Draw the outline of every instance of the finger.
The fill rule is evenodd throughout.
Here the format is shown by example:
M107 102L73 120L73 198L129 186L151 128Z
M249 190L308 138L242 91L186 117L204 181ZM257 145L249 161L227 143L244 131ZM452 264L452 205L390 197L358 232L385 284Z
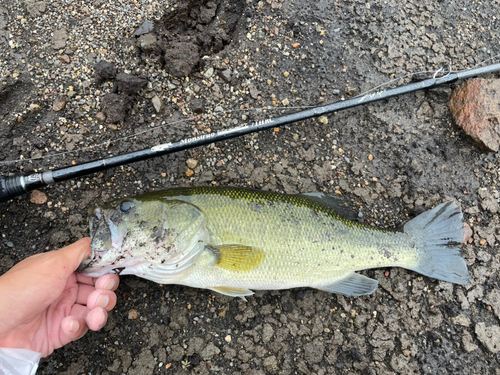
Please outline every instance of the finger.
M107 312L103 309L99 307L96 307L88 313L86 320L86 323L90 330L97 331L99 330L106 324L107 320Z
M89 312L89 310L86 306L79 304L74 304L71 309L69 316L74 316L72 317L80 318L85 320Z
M78 290L76 302L77 304L86 305L88 299L92 292L93 292L97 289L96 288L90 285L82 284L78 284Z
M114 291L118 288L119 283L119 279L118 275L114 274L107 274L100 277L96 280L95 285L96 289L103 289L107 290Z
M88 326L86 322L83 318L79 318L72 316L67 316L62 320L60 329L59 338L62 345L63 346L84 336L88 330Z
M115 293L101 289L97 289L89 295L86 305L89 310L93 310L94 308L99 307L104 309L107 311L109 311L116 306L116 297Z
M77 282L84 284L90 285L94 286L97 279L97 278L89 276L84 276L79 273L76 273L77 278Z
M83 260L91 255L92 251L90 244L90 238L86 237L64 248L59 250L60 255L64 257L66 263L73 273L77 269Z

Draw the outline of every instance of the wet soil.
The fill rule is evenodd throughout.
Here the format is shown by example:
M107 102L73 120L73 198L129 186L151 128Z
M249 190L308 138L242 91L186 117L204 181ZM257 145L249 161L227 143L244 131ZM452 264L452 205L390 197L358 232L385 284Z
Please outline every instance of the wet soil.
M310 120L114 169L44 188L49 200L41 206L30 202L29 194L1 204L0 273L30 255L62 247L88 234L88 207L119 197L178 186L243 186L289 193L320 191L341 196L358 212L359 220L384 228L395 228L432 206L453 198L460 206L474 234L463 248L472 278L470 285L462 287L430 279L400 268L363 271L380 282L380 288L371 296L348 298L310 289L260 292L244 301L185 287L160 285L133 277L122 277L117 306L105 328L59 350L41 362L39 374L190 374L455 374L498 374L500 341L493 333L500 329L500 261L499 180L500 154L482 151L454 124L446 103L456 84L404 96L327 116L328 123ZM136 20L119 27L113 38L83 35L91 30L104 35L110 31L98 15L108 7L104 1L90 1L92 8L68 10L69 2L47 3L45 12L36 15L31 2L6 1L0 5L0 45L6 52L0 59L0 161L44 157L30 161L1 165L1 174L26 173L69 165L208 133L296 111L297 107L314 106L350 98L392 79L425 70L428 77L447 63L455 70L468 69L500 52L497 41L499 2L467 3L423 1L228 1L159 1L154 13L152 30L144 35L133 34L144 21L139 8L114 10ZM148 82L143 89L120 91L115 75L94 78L94 66L100 59L110 61L120 73L128 73ZM124 102L128 103L114 112L121 117L98 121L97 113ZM55 112L53 102L65 98L65 108ZM159 113L152 104L155 96L164 104ZM395 81L399 85L412 82L411 76ZM39 27L28 28L19 16ZM63 27L71 38L56 32ZM90 45L80 50L79 39ZM61 155L85 147L89 150Z

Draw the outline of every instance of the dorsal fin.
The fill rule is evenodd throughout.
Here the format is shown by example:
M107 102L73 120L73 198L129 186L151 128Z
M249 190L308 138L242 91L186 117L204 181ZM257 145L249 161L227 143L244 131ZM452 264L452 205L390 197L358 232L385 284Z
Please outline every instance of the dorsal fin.
M338 197L326 194L319 192L313 192L311 193L302 193L297 195L313 201L315 201L323 205L327 206L334 211L341 217L353 221L358 221L355 213L349 208L344 200Z

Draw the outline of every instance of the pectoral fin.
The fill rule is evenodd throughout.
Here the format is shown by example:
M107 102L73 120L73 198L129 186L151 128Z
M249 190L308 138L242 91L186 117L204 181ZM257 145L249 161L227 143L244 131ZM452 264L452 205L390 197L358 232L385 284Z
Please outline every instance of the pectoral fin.
M207 249L215 256L215 260L211 265L235 272L247 272L256 269L261 263L265 256L263 251L254 247L236 244L232 244L230 245L226 245L208 246Z
M348 296L358 296L372 294L378 287L378 281L357 273L351 272L345 277L329 285L313 286L314 288L332 293L341 294Z
M254 294L251 290L243 288L220 287L211 287L213 288L209 288L209 289L228 296L235 297L242 297L249 296Z

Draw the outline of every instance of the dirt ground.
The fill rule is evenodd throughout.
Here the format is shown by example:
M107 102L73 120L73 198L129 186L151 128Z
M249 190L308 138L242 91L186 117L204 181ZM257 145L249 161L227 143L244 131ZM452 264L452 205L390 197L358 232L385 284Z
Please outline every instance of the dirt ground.
M500 153L483 152L454 124L446 103L455 84L326 116L328 121L310 120L126 166L41 189L47 196L46 204L31 203L29 194L1 204L0 273L31 254L59 248L89 234L87 208L110 199L176 186L241 186L291 193L319 191L342 196L359 212L359 219L387 229L397 227L419 213L451 198L458 203L474 235L463 249L472 279L466 287L436 281L402 269L369 270L363 273L380 281L380 288L371 296L348 298L310 289L258 292L246 301L225 297L209 291L157 284L134 277L122 276L117 305L103 331L91 333L42 360L38 374L298 374L500 374L500 268L499 179ZM61 167L223 129L352 97L390 80L423 70L432 73L448 63L455 70L467 69L499 53L500 1L364 0L213 0L61 1L4 0L0 7L0 161L46 157L41 159L0 165L1 174L24 173ZM408 84L412 78L403 78L395 83ZM124 77L116 73L129 73L139 78Z

